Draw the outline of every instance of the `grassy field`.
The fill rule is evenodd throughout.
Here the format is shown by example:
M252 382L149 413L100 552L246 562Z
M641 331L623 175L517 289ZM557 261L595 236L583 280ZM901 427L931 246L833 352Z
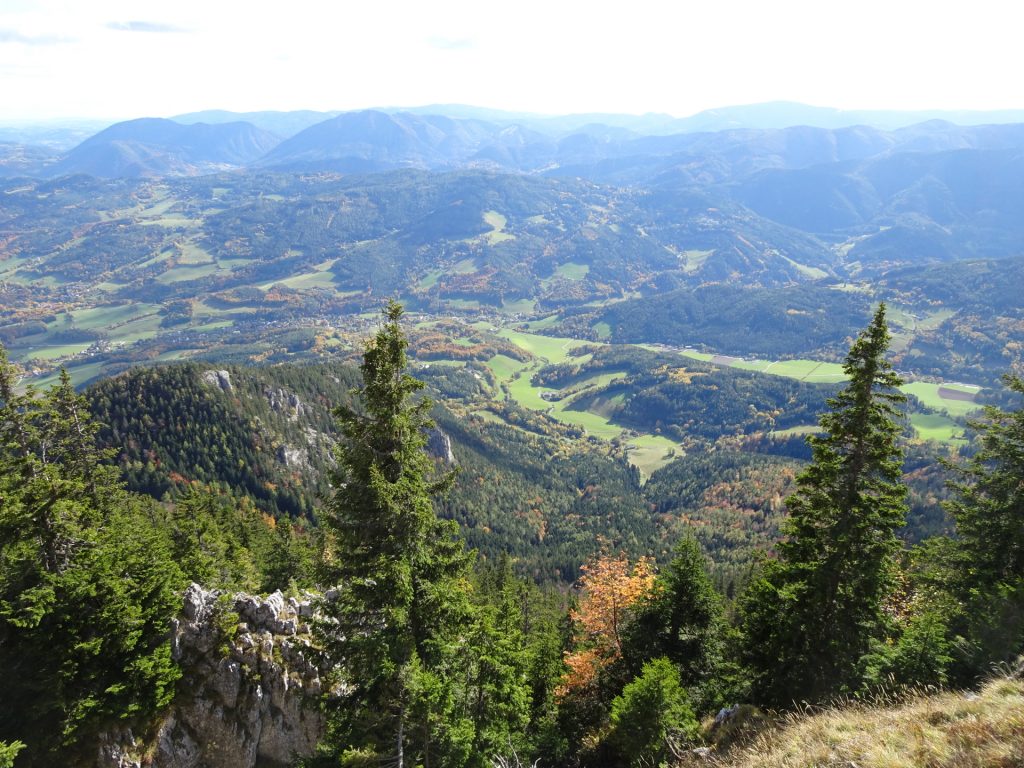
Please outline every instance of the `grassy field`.
M828 273L820 268L808 266L798 262L784 255L781 257L802 274L812 279L821 279L827 277Z
M436 286L443 273L441 270L435 270L425 275L419 282L417 287L421 290L428 290Z
M505 313L529 314L535 311L537 301L525 298L512 301L503 301L502 312Z
M503 355L497 355L487 363L498 381L498 389L506 385L510 397L523 407L545 413L558 422L583 428L587 435L606 440L625 438L623 427L613 424L601 411L601 406L579 409L573 408L573 403L581 401L625 376L621 372L600 374L577 382L561 391L532 385L530 378L542 366L542 362L523 363ZM679 446L669 439L655 435L642 435L626 439L627 456L645 478L680 452ZM498 334L547 363L566 362L570 349L587 344L579 340L547 337L503 328Z
M230 320L221 320L219 321L211 322L191 328L193 331L202 332L210 331L224 328L232 326L234 323Z
M630 439L627 444L627 455L631 463L639 469L643 478L647 478L655 471L682 453L678 445L666 438L658 435L643 435Z
M156 278L156 282L163 284L169 284L187 281L198 280L213 274L218 271L217 263L208 263L204 264L191 266L181 265L173 267L161 274Z
M314 272L296 275L286 278L272 281L258 286L260 290L266 291L275 285L281 284L290 288L298 290L312 288L320 288L333 289L335 286L335 277L333 273L324 271L322 272Z
M963 436L963 429L949 418L966 416L979 408L971 399L959 399L942 395L943 390L963 393L968 396L976 395L982 388L972 385L950 383L912 382L902 386L901 390L918 398L927 408L940 411L946 414L911 414L911 422L919 438L944 442L959 442ZM802 359L777 361L733 358L688 350L682 350L681 354L690 358L719 364L738 369L789 377L810 383L838 383L846 380L840 364Z
M177 245L179 264L186 265L193 265L215 263L214 257L203 248L191 241L186 241Z
M107 335L111 340L127 344L133 343L139 340L153 338L161 332L160 324L162 318L157 313L152 313L110 330Z
M99 376L103 372L104 362L87 362L67 366L68 373L74 385L79 386ZM55 370L44 377L34 378L24 383L31 383L36 389L43 390L57 383L59 378L59 371Z
M556 313L541 319L528 322L527 324L531 331L547 329L556 325L562 317Z
M966 416L977 410L979 406L971 399L955 399L942 396L942 390L950 390L963 393L967 396L974 396L982 389L976 386L956 384L939 384L928 382L913 382L903 386L902 390L917 397L928 408L944 411L951 416L958 417Z
M520 371L528 366L528 364L505 355L498 354L487 361L486 364L494 375L497 381L497 390L500 391L501 384L509 382Z
M590 265L570 262L569 262L559 266L555 271L555 274L566 279L577 281L585 279L590 272Z
M87 349L91 344L91 342L81 342L77 343L54 345L46 345L34 346L21 353L20 358L26 360L35 359L51 361L79 354Z
M693 350L686 349L680 352L681 355L700 361L709 362L714 358L714 355ZM659 352L664 351L659 347L651 345L641 345L645 348Z
M950 443L962 442L964 438L964 429L959 425L946 416L939 414L927 414L915 413L910 415L910 420L919 439Z
M475 415L486 421L493 423L505 424L506 422L500 416L489 410L485 409L482 409L471 412Z
M111 329L118 325L122 325L138 317L156 312L159 308L157 304L135 303L117 305L110 305L76 310L59 317L53 325L53 330L60 330L65 318L70 316L71 322L74 328L85 330Z
M218 265L221 269L232 270L246 266L254 262L252 258L220 258L216 260Z
M504 241L514 239L515 236L504 231L507 224L507 218L502 214L496 211L491 210L484 213L483 216L485 223L492 227L492 231L484 234L484 237L490 245L495 245Z
M501 329L497 334L523 349L553 364L564 362L569 358L568 351L574 348L585 345L589 342L572 339L544 336L507 329Z
M27 267L35 257L29 256L20 256L8 258L0 262L0 280L21 284L34 281L34 278L16 274L19 270Z

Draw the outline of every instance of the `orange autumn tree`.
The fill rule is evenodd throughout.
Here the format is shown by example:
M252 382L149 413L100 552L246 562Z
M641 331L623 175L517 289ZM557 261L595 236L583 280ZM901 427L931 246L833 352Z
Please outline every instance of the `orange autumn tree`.
M620 658L622 650L621 633L629 618L631 607L654 589L654 570L652 558L642 558L632 566L624 552L616 555L601 552L581 568L582 574L579 580L580 599L578 607L571 612L571 619L580 631L581 642L575 650L566 653L565 661L567 668L556 691L559 698L583 689L594 682L600 670Z

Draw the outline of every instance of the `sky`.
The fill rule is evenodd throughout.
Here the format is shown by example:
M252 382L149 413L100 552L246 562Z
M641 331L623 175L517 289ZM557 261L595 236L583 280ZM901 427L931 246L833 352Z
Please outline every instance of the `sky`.
M660 112L682 117L715 107L783 100L844 109L1024 109L1017 4L1001 0L858 0L617 0L331 0L247 0L0 0L0 122L9 123L65 118L121 119L171 115L200 110L334 110L455 103L542 114Z

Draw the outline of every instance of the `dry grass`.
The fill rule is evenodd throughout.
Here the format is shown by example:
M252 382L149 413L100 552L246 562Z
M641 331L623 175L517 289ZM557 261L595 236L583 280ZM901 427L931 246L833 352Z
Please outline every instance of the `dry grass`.
M811 714L787 716L780 727L765 730L745 747L737 748L715 759L690 758L687 763L745 768L976 768L1024 766L1024 680L1003 678L992 681L976 693L946 693L914 696L900 704L852 705Z

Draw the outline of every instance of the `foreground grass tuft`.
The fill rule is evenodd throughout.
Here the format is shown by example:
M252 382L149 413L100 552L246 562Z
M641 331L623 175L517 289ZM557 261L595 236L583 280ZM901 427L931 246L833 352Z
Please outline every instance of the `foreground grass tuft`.
M778 727L764 729L748 744L711 757L712 764L739 768L977 768L1024 766L1024 680L1002 678L991 681L976 693L917 694L902 703L852 704L815 713L790 715ZM706 759L691 756L683 764L709 764Z

